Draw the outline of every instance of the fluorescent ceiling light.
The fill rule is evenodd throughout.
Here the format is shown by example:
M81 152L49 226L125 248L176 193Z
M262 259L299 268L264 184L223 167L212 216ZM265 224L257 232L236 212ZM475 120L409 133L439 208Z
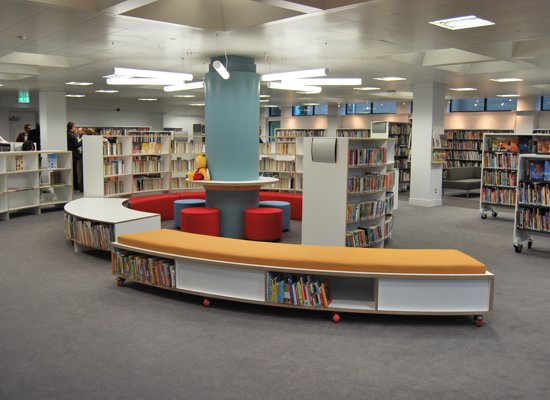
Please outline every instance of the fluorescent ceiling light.
M268 102L271 100L265 99L260 99L259 102L264 103L264 102Z
M166 86L162 89L166 92L183 91L185 90L200 89L204 88L204 81L200 81L198 82L185 83L174 85Z
M325 77L328 73L328 69L324 68L316 69L286 72L282 73L266 74L261 77L262 81L268 81L266 82L281 80L309 78L321 77Z
M319 103L302 103L302 105L307 106L317 106L321 104Z
M496 78L494 79L490 79L491 81L500 82L498 83L513 82L520 82L524 80L520 78Z
M281 106L277 105L269 104L271 105L262 105L259 107L264 108L278 108Z
M390 77L385 77L373 78L374 80L387 81L398 81L405 80L407 79L402 77L398 77L388 76Z
M180 84L185 81L180 80L176 81L172 79L158 78L140 78L122 77L113 77L107 78L107 84L112 85L154 85L159 86Z
M182 81L191 81L193 78L193 74L161 71L147 70L140 69L122 68L114 67L114 75L119 76L139 78L154 78L171 80L175 82Z
M226 80L230 78L230 75L225 66L218 60L217 60L213 62L213 66L214 68L222 78Z
M476 91L477 89L478 88L464 87L462 88L451 88L448 90L455 91Z
M196 106L200 107L201 106L205 106L205 103L191 103L188 105L192 106Z
M493 22L479 18L474 15L472 15L446 19L428 22L431 24L448 29L453 30L472 28L483 26L494 25L494 22Z
M300 91L296 92L299 94L316 94L319 92L313 91L314 92L308 91L304 91L306 92Z
M120 91L118 90L97 90L94 92L99 93L109 93L109 94L113 93L117 93Z
M155 98L139 98L136 100L141 101L156 101L159 99Z
M189 94L187 95L174 95L174 97L179 98L193 98L197 96Z
M362 85L362 78L311 78L309 79L284 79L282 83L294 83L306 85L317 85L321 86L328 85Z
M258 97L263 98L270 98L271 96L272 95L262 94Z
M65 97L76 98L81 98L86 96L83 94L66 94Z
M520 95L516 94L499 94L501 95L496 95L496 97L520 97Z
M66 82L66 85L82 86L86 86L93 85L93 83L91 82L80 82L72 81L70 82Z
M378 90L382 89L378 87L358 87L353 89L355 90L368 91Z
M267 86L271 89L289 90L309 92L312 93L320 93L323 89L319 86L311 86L303 85L295 83L277 82L268 82Z

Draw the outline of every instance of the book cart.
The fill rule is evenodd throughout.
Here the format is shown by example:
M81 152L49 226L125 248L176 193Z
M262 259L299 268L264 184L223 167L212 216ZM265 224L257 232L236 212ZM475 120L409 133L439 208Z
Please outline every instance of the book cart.
M513 239L513 245L516 252L520 254L523 248L523 243L527 242L528 249L532 247L535 236L548 236L550 233L550 149L547 149L549 154L542 155L528 154L519 156L518 183L518 191L515 206L515 215Z
M482 220L487 218L487 213L491 211L492 217L498 217L498 209L510 209L515 207L517 192L517 173L520 154L532 154L549 152L548 147L550 136L543 134L539 135L529 134L508 134L486 133L483 138L483 148L480 199L480 212Z

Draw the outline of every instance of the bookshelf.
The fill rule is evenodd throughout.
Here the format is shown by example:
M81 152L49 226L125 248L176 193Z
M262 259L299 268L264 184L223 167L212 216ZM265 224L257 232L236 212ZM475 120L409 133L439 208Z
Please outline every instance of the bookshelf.
M544 236L549 237L550 233L550 148L545 148L547 154L522 154L519 156L517 176L518 177L517 194L515 205L515 214L513 240L514 250L520 254L523 248L523 243L527 242L528 249L532 248L534 237L539 236Z
M170 189L171 169L170 171L172 133L163 131L134 132L121 136L83 136L84 193L86 197L106 197L166 191Z
M170 190L177 191L202 189L202 186L193 183L186 180L188 172L196 169L196 156L201 153L205 153L206 149L203 134L198 133L192 136L178 132L174 132L171 146L170 169L171 173L170 180Z
M517 193L519 154L550 154L550 137L544 135L522 134L507 134L485 133L483 136L481 186L480 208L481 218L486 219L489 210L494 218L498 215L498 208L515 208Z
M121 205L128 199L96 198L89 198L83 197L67 203L64 208L65 235L67 239L73 242L75 252L91 249L111 251L111 244L120 235L138 232L160 228L160 215L128 209Z
M151 126L102 126L82 125L77 127L77 132L82 135L97 135L109 137L112 136L122 136L127 134L130 132L146 132L151 131Z
M384 247L384 242L391 237L393 226L393 218L392 213L397 204L396 193L399 184L394 167L395 139L329 138L320 138L314 143L310 137L304 140L304 175L307 182L304 192L302 243L306 244L329 245L355 247ZM330 146L330 140L335 141L336 155L334 162L315 162L312 158L317 150L312 150L312 145Z
M72 153L67 151L50 151L0 152L0 220L8 220L10 213L22 211L39 214L43 208L64 204L71 200L73 195L72 184Z
M339 137L364 138L366 138L370 137L370 129L342 129L338 128L340 129L336 129L336 136Z
M260 139L259 150L259 168L261 176L278 178L278 182L263 189L266 190L292 192L302 192L303 188L303 149L305 137L320 137L325 136L325 129L276 129L272 140L264 142Z

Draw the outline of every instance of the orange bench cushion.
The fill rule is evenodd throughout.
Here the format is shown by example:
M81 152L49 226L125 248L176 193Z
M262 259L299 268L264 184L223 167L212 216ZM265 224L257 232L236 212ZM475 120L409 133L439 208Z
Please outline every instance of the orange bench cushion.
M199 235L171 230L161 229L118 236L118 243L142 249L182 256L237 263L305 269L371 273L436 274L482 274L486 272L485 265L464 253L457 250L417 249L370 249L327 246L303 245L246 241L237 239Z

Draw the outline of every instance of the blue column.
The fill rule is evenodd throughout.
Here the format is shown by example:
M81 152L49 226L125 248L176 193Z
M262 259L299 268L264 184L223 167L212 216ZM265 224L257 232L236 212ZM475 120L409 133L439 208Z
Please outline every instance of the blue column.
M235 56L219 56L211 59L210 67L205 79L206 152L211 179L217 181L255 181L259 179L259 159L258 155L259 137L259 76L256 72L256 67L253 58ZM244 209L252 207L258 207L259 189L253 188L218 189L214 187L206 188L206 201L207 207L219 208L220 212L220 233L222 237L244 238ZM219 60L230 73L230 79L224 80L213 67L212 62Z
M210 174L213 180L229 181L252 180L257 180L259 175L258 145L259 141L259 78L253 58L233 56L220 56L211 59L210 69L205 78L205 111L206 133L206 152ZM218 59L228 70L231 78L225 80L212 68L212 63Z

